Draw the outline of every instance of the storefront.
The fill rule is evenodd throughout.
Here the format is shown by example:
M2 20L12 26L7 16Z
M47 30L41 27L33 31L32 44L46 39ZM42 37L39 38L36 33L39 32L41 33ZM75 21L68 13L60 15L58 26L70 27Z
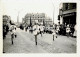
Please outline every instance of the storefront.
M61 30L61 34L67 35L66 34L66 26L69 25L71 32L71 34L73 34L75 30L74 28L76 24L76 12L73 12L71 13L64 14L62 15L63 19L63 23L60 30ZM63 32L62 33L62 31L63 31Z
M65 14L63 16L63 24L69 25L67 24L72 25L76 25L76 12L71 13Z

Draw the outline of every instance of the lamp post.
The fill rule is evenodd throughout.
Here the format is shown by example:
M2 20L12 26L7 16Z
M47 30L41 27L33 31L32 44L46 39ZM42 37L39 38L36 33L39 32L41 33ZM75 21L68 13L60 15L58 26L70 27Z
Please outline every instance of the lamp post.
M54 23L54 8L53 11L53 27L55 28ZM54 32L55 29L53 29L53 40L54 42L54 38L55 30ZM54 7L54 6L53 5L53 7Z
M18 12L17 21L18 26L19 24L19 13L21 12Z

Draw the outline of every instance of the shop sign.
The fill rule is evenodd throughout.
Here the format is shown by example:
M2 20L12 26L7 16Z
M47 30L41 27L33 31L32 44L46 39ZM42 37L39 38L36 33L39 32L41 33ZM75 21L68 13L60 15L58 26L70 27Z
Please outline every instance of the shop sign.
M70 16L76 15L74 13L70 13L68 14L64 14L63 17Z

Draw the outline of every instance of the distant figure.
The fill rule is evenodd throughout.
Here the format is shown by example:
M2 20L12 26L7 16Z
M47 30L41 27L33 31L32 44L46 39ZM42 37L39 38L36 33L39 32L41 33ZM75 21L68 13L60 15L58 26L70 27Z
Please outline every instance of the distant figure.
M70 29L69 25L67 25L66 29L66 33L67 37L69 37Z
M28 25L25 29L26 32L28 29Z
M73 36L74 37L76 38L77 34L77 28L75 24L74 28L75 30Z
M56 28L56 32L59 36L59 34L60 29L58 25Z
M55 37L57 38L56 31L54 27L53 29L53 34L52 32L53 38L53 42Z

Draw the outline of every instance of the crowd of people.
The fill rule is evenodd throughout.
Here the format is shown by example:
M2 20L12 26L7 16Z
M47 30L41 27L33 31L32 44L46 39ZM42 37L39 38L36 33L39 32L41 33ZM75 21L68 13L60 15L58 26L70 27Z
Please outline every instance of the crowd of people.
M60 35L64 35L69 37L70 36L72 37L76 36L76 32L75 34L76 30L76 25L74 26L72 26L68 24L69 25L64 26L60 26L62 25L56 27L57 33Z
M69 25L64 26L58 25L53 25L53 30L51 30L53 34L54 32L54 30L57 35L58 35L71 36L71 37L76 36L76 32L75 34L76 30L76 27L75 29L76 25L74 26L73 27L68 24ZM30 32L33 32L33 34L41 34L42 37L42 33L45 33L45 26L44 26L41 24L37 24L30 27L27 27L25 30L27 31L28 28Z
M3 39L5 39L7 34L9 31L9 26L7 25L3 25Z
M55 36L57 39L57 35L66 35L67 37L71 36L73 36L71 37L76 36L75 30L76 32L76 25L74 28L70 27L69 23L65 28L65 26L63 27L59 25L53 25L52 33L53 31L52 36L53 34L53 41ZM33 33L35 37L35 41L37 42L37 40L36 40L38 35L41 34L41 38L45 32L44 29L45 31L45 26L42 25L44 24L40 24L36 23L35 25L26 27L25 29L26 31L29 30L29 32ZM13 39L17 37L16 32L16 26L15 25L11 25L10 28L7 24L6 27L4 24L3 27L3 39L6 38L7 33L10 32L11 36L11 41L13 45ZM23 27L21 25L20 28L21 29L23 30ZM36 44L37 46L37 43Z

